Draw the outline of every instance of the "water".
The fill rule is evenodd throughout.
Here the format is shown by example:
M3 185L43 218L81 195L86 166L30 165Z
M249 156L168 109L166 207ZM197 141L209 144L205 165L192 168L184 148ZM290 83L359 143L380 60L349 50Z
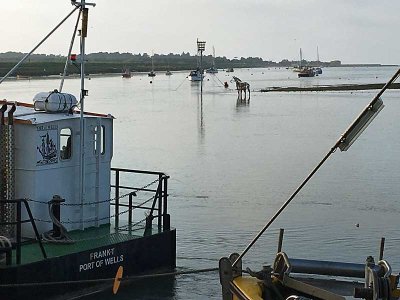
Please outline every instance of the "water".
M252 92L250 103L236 102L236 91L222 88L220 83L232 79L226 72L220 72L216 78L209 75L205 78L203 99L199 95L199 85L186 81L187 71L167 77L160 72L151 83L146 74L133 76L130 80L119 77L94 77L86 83L90 93L85 105L87 110L114 114L116 118L114 125L114 151L113 166L165 171L171 176L169 208L172 218L172 225L177 228L177 271L217 267L219 258L242 250L329 150L348 126L375 95L377 91L341 92L272 93ZM396 272L400 271L398 221L399 211L400 127L397 122L400 110L399 91L387 91L383 98L386 107L347 152L336 151L267 232L244 257L244 264L256 270L273 259L277 243L277 234L280 227L286 228L283 248L290 257L335 260L363 263L368 255L378 256L381 236L386 237L386 255ZM234 75L250 83L253 90L275 86L307 86L316 84L365 83L387 82L396 69L388 68L327 68L320 77L297 79L296 74L284 69L236 69ZM111 297L111 291L87 299L221 299L218 274L214 272L152 281L138 282L122 289L118 297ZM0 99L30 101L36 92L51 90L58 87L58 79L5 82L0 89ZM64 90L77 94L80 80L68 79Z

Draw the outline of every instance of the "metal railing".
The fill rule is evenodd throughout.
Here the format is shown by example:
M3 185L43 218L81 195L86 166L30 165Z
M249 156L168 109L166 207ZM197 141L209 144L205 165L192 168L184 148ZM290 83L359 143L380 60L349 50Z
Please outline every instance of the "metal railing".
M112 174L114 173L114 183L110 185L114 189L115 201L110 204L115 206L115 227L118 228L119 224L120 208L123 207L128 208L128 224L132 226L133 216L133 209L140 209L147 210L148 214L146 220L145 234L151 232L152 224L152 220L156 218L157 222L158 232L170 230L170 216L168 213L168 182L169 176L162 172L126 169L122 168L111 168ZM141 187L136 187L130 184L128 185L122 185L121 183L123 175L127 176L129 174L140 174L148 175L155 178L151 183ZM133 199L139 192L145 192L153 195L152 197L143 203L138 205L133 204ZM128 203L122 203L120 198L128 196ZM157 183L157 188L149 188L153 183ZM151 205L145 205L147 202L153 200ZM124 191L131 191L127 193L121 193Z
M16 207L16 220L14 221L0 222L0 227L9 225L16 226L16 234L15 241L12 242L12 248L16 250L16 264L21 264L21 256L22 234L22 224L30 222L34 231L36 239L39 244L43 257L47 259L47 256L44 248L31 211L27 199L16 199L14 200L1 200L1 203L8 204L14 204ZM2 251L6 253L7 259L7 264L12 264L11 255L11 249L3 249ZM22 205L23 203L29 218L22 220Z

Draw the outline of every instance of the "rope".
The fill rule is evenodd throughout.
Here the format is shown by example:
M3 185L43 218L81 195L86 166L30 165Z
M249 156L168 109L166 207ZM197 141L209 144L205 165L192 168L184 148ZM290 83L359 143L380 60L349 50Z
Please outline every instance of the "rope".
M179 85L176 89L173 90L176 91L182 86L182 85L186 80L188 77L187 75L184 79Z
M28 287L51 286L56 285L68 285L72 284L93 283L110 283L114 282L115 278L105 278L103 279L80 280L74 281L69 281L47 282L37 282L14 284L0 284L0 288L7 288ZM164 277L171 276L178 276L195 274L213 272L220 270L217 268L207 268L205 269L191 270L175 272L149 274L132 276L128 276L121 278L121 282L129 281L133 281L143 279Z

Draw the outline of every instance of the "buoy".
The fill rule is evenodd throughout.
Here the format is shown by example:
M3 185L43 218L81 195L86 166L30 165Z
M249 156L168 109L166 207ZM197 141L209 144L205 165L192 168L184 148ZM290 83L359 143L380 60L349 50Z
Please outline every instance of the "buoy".
M123 266L119 266L119 267L114 280L113 291L114 296L116 294L117 294L121 281L123 274Z
M152 84L152 81L150 81L150 84Z

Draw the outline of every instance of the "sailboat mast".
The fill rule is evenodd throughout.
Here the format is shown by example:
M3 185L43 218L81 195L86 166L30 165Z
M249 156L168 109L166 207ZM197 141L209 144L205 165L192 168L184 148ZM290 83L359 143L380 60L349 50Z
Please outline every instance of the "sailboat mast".
M317 62L320 62L319 54L318 45L317 48Z
M300 59L299 66L301 69L303 57L302 56L302 50L300 47Z

